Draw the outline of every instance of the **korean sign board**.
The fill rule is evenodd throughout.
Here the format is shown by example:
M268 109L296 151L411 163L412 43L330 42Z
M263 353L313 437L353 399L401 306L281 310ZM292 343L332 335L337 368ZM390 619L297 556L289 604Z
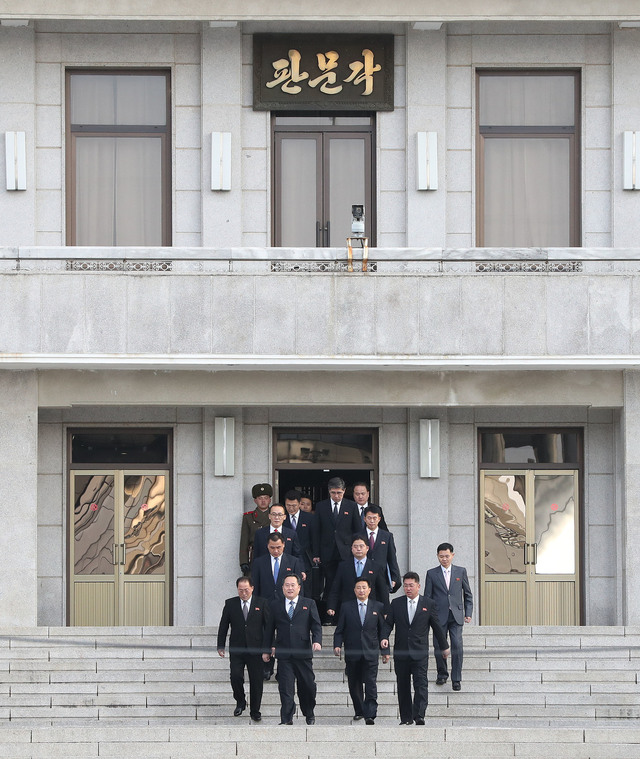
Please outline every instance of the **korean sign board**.
M393 87L394 57L392 35L306 34L256 34L254 38L254 110L280 111L285 110L393 110Z

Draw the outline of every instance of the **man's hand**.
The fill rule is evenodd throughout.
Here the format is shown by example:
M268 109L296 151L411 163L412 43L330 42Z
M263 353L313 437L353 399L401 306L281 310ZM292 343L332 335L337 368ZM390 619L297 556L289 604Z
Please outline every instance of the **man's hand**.
M218 649L218 655L223 658L225 657L225 650L223 649Z
M471 623L472 619L470 616L464 618L465 623Z
M380 642L380 644L381 648L385 648L385 649L389 648L389 643L388 639L382 639Z
M390 659L390 655L388 654L383 654L382 657L382 662L383 664L387 664L388 663Z
M239 566L243 575L248 575L250 569L249 564L245 563L244 563Z
M334 649L334 653L336 657L340 656L341 651L341 647L335 647Z
M318 557L313 557L312 560L314 564L319 565L321 562L320 558Z
M450 654L450 649L448 648L441 652L444 659L448 658Z
M270 661L271 657L271 655L267 653L263 653L262 656L263 661L266 663L267 663Z
M312 646L312 650L315 652L320 652L322 647L320 643L313 643Z
M306 581L307 577L305 572L301 572L301 577L303 581Z
M331 609L327 609L327 615L330 616L335 616L335 610Z

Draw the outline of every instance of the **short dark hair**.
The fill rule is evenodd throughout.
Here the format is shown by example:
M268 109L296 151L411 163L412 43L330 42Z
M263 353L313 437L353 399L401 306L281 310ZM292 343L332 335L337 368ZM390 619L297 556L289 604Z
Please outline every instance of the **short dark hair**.
M337 488L342 490L346 490L346 484L344 480L340 477L334 477L329 480L326 487L330 490L333 488Z
M369 545L366 535L361 533L356 533L352 535L351 541L351 545L358 540L360 540L364 542L368 549Z
M239 587L239 583L245 581L249 583L250 587L253 587L253 583L250 576L241 576L237 578L236 583L236 587Z
M370 588L372 587L370 578L363 576L361 576L356 578L354 585L354 587L360 582L365 582Z
M285 517L286 515L286 510L283 504L279 502L270 505L269 509L269 513L271 513L272 509L275 507L279 507L283 509Z
M381 516L381 508L378 506L374 504L368 504L364 512L366 517L367 512L368 513L372 513Z
M360 486L365 487L369 492L370 490L370 484L363 481L358 481L353 484L353 489L358 486Z
M274 531L269 534L268 538L268 542L273 542L280 541L284 543L284 538L282 534L282 533Z
M302 495L298 490L290 490L286 492L285 496L285 500L294 500L300 502Z
M403 576L403 582L406 580L413 580L417 583L419 584L420 583L420 579L419 574L413 571L407 571Z
M437 548L437 554L441 551L447 551L447 550L453 553L454 551L452 544L448 542L445 542L440 544Z
M293 572L290 572L285 575L283 579L283 583L290 577L292 577L296 579L299 586L302 586L302 580L301 576L297 573Z

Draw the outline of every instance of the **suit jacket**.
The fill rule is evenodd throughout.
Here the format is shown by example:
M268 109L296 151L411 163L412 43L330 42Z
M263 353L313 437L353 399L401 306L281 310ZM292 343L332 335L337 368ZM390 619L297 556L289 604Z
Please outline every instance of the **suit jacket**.
M313 532L314 514L299 510L297 516L297 522L295 531L300 549L300 556L308 570L312 567L313 549ZM291 525L290 515L288 514L285 520L284 526L288 529L294 530Z
M384 529L382 530L388 531L388 527L385 520L383 512L381 507L376 504L369 502L366 506L376 506L380 508L381 514L381 518L379 524L379 528ZM361 522L362 532L366 531L364 520L361 517ZM360 507L357 503L358 513L360 513Z
M275 646L277 658L284 659L305 659L312 658L312 643L322 643L322 627L317 608L314 600L300 595L298 598L293 618L289 618L286 608L284 596L271 601L271 619L269 624L265 629L263 641L264 652L270 652L272 647Z
M386 568L387 572L387 580L390 589L393 582L396 583L394 592L398 590L401 584L401 576L398 564L394 539L392 533L379 528L373 550L369 549L368 556L379 565ZM365 530L365 534L368 542L368 534ZM391 579L389 583L389 575Z
M282 585L287 574L294 572L300 575L305 570L301 560L284 553L280 557L280 564L278 576L277 589L274 581L271 566L271 554L259 557L253 561L251 573L255 594L270 600L276 597L280 598L283 597Z
M253 549L253 560L264 555L269 555L267 544L271 531L270 525L257 530L254 536ZM289 528L283 526L279 531L282 535L285 542L284 552L297 558L301 558L301 551L296 532Z
M436 604L439 622L444 627L447 623L450 609L458 625L464 625L464 617L472 617L473 607L473 600L466 569L460 566L451 565L450 586L447 590L441 564L427 571L425 590L425 594L433 598Z
M264 631L270 620L271 612L268 600L258 596L253 592L246 621L242 611L242 601L238 596L227 599L224 605L218 629L217 644L218 650L224 650L228 629L231 628L229 639L229 653L232 655L236 653L248 653L261 654L263 650Z
M327 601L327 608L335 610L341 602L347 602L354 599L354 588L357 578L353 555L345 561L340 562ZM386 579L386 569L367 558L363 567L362 576L370 580L372 590L368 600L380 602L388 606L388 585Z
M332 509L332 502L329 498L317 503L315 508L313 534L313 556L319 556L323 563L335 560L346 560L351 554L351 542L353 534L362 532L361 522L356 502L346 499L342 500L337 520L334 524Z
M364 625L361 624L358 601L355 597L341 606L337 627L334 633L333 644L334 648L339 647L344 643L345 651L345 661L357 660L363 658L369 660L376 660L385 650L380 648L380 642L383 638L384 622L384 609L382 604L372 600L369 595Z
M394 658L417 660L428 658L429 648L429 628L431 628L441 650L448 649L447 639L438 620L433 599L421 595L417 597L416 611L411 625L408 618L407 597L404 595L393 600L390 605L390 610L385 621L383 637L388 638L391 631L395 626L395 639L393 652Z

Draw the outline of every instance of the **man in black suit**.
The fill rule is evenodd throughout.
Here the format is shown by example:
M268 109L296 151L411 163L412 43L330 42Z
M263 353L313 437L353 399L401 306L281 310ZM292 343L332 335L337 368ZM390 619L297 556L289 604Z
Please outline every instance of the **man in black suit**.
M352 557L339 564L328 600L327 614L331 617L337 616L341 603L352 600L356 580L361 577L369 579L371 590L371 601L381 602L386 611L389 603L388 585L384 568L367 558L368 547L364 535L357 534L353 536L351 549Z
M384 663L389 661L388 648L382 650L379 643L383 637L384 620L382 603L370 600L371 588L370 580L364 576L357 579L354 586L355 598L342 604L333 640L335 656L339 656L343 642L345 651L345 668L349 689L355 712L354 720L365 719L366 725L373 725L377 714L377 685L378 661L381 653Z
M381 529L379 525L381 512L378 506L370 504L365 510L366 535L369 546L369 558L379 565L385 568L390 592L394 593L399 590L401 579L394 539L392 533Z
M300 550L300 556L305 568L306 578L303 585L303 591L305 595L315 598L316 594L312 593L313 563L313 552L312 535L314 515L301 510L302 494L296 490L290 490L285 495L284 503L287 514L284 524L285 527L295 532Z
M344 498L346 484L340 477L329 479L328 486L330 498L316 503L313 533L313 561L320 564L324 582L323 598L326 605L334 578L340 561L349 559L352 534L361 531L361 524L356 503ZM327 619L324 624L331 624L331 620Z
M263 661L268 662L271 656L275 656L278 661L277 678L281 703L280 724L291 725L295 708L294 695L294 687L296 683L300 708L309 726L315 724L316 686L312 662L313 652L321 651L322 635L322 627L315 602L311 599L300 595L301 579L299 575L289 573L284 579L283 588L284 597L271 601L271 623L265 628Z
M244 689L244 669L246 665L250 686L250 718L255 721L261 721L260 709L263 690L263 667L262 656L264 632L270 621L271 612L267 600L256 595L250 578L240 577L236 582L238 596L226 599L218 629L217 648L220 657L225 657L225 645L228 629L231 628L229 639L230 681L236 704L233 716L240 716L246 708L246 701Z
M270 524L257 530L254 536L253 551L253 560L267 554L267 543L269 535L275 532L280 532L283 536L285 547L285 553L289 554L297 558L301 558L301 551L296 532L289 527L285 526L286 511L284 506L280 503L272 504L269 510L269 522Z
M389 612L386 619L381 648L388 648L388 638L391 631L395 626L395 642L393 651L401 725L424 725L428 696L428 686L427 673L429 642L428 635L431 627L445 659L449 654L446 637L438 621L433 600L419 594L420 588L419 574L408 571L402 578L405 597L396 598L391 603ZM412 679L415 696L412 699L411 686Z
M368 484L362 481L354 484L353 489L353 498L357 505L362 525L362 528L364 532L365 524L364 516L367 505L377 505L375 504L370 504L369 499L370 496ZM381 506L380 509L380 520L379 527L387 532L388 529Z
M473 610L473 599L466 568L452 564L454 553L452 543L444 542L437 547L438 566L427 571L425 593L435 600L438 610L438 619L443 629L450 638L452 690L461 691L461 677L463 656L462 633L465 622L470 624ZM433 647L437 666L437 685L444 685L448 678L448 667L437 645Z

